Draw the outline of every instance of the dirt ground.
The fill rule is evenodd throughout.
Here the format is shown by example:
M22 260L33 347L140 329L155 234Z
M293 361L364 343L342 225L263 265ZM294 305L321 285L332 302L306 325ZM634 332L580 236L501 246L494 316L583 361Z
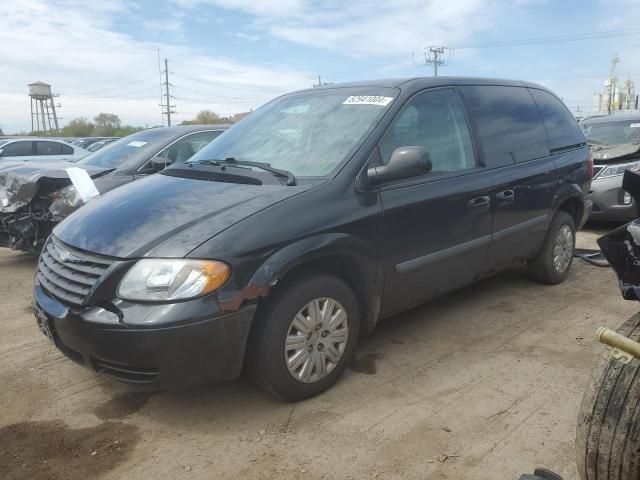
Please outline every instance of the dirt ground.
M515 269L383 322L373 336L362 341L355 362L336 386L322 396L294 405L275 402L244 380L186 391L166 392L138 390L94 374L72 363L59 353L38 330L30 310L31 288L35 259L22 253L0 252L0 478L5 479L253 479L266 478L320 479L433 479L514 480L538 466L546 466L569 480L576 479L574 436L577 408L599 348L592 339L597 325L616 327L639 309L636 303L622 300L613 271L576 261L569 279L559 286L543 286L528 282L522 269ZM598 233L580 232L579 246L591 246Z

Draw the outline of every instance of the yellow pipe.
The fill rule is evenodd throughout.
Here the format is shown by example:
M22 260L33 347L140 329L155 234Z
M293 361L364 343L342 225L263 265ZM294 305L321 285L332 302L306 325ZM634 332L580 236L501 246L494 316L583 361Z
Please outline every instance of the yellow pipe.
M636 358L640 359L640 343L634 341L629 338L619 334L616 332L606 327L600 327L596 333L596 340L600 342Z

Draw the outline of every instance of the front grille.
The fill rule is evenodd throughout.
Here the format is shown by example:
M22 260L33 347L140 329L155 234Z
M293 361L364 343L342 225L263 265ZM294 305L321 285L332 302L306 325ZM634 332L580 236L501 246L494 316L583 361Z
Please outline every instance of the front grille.
M94 285L106 270L115 260L109 257L85 252L65 244L52 235L45 245L39 259L37 277L42 287L50 294L65 303L77 306L81 306Z

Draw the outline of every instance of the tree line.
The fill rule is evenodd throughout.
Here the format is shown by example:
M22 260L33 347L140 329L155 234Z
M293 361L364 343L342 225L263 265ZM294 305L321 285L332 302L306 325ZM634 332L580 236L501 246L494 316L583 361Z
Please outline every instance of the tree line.
M116 137L122 137L144 129L149 127L127 125L123 125L120 119L116 114L110 113L100 113L91 121L84 117L80 117L72 120L60 130L60 135L66 137L86 137L93 136ZM235 123L248 114L249 112L237 114L225 117L221 116L210 110L201 110L193 120L183 121L180 125L193 125L212 124ZM33 132L34 135L40 132Z

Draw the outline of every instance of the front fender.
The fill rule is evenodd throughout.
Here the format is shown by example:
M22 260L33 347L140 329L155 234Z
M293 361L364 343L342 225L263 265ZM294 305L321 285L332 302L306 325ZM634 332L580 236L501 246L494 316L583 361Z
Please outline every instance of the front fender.
M364 332L371 332L377 321L382 296L383 280L382 264L373 246L361 238L345 233L325 233L301 239L287 245L271 254L256 270L246 285L234 293L233 297L226 299L220 299L222 309L227 311L236 310L245 302L268 296L273 287L295 269L307 263L324 258L338 257L349 270L352 286L366 305Z

